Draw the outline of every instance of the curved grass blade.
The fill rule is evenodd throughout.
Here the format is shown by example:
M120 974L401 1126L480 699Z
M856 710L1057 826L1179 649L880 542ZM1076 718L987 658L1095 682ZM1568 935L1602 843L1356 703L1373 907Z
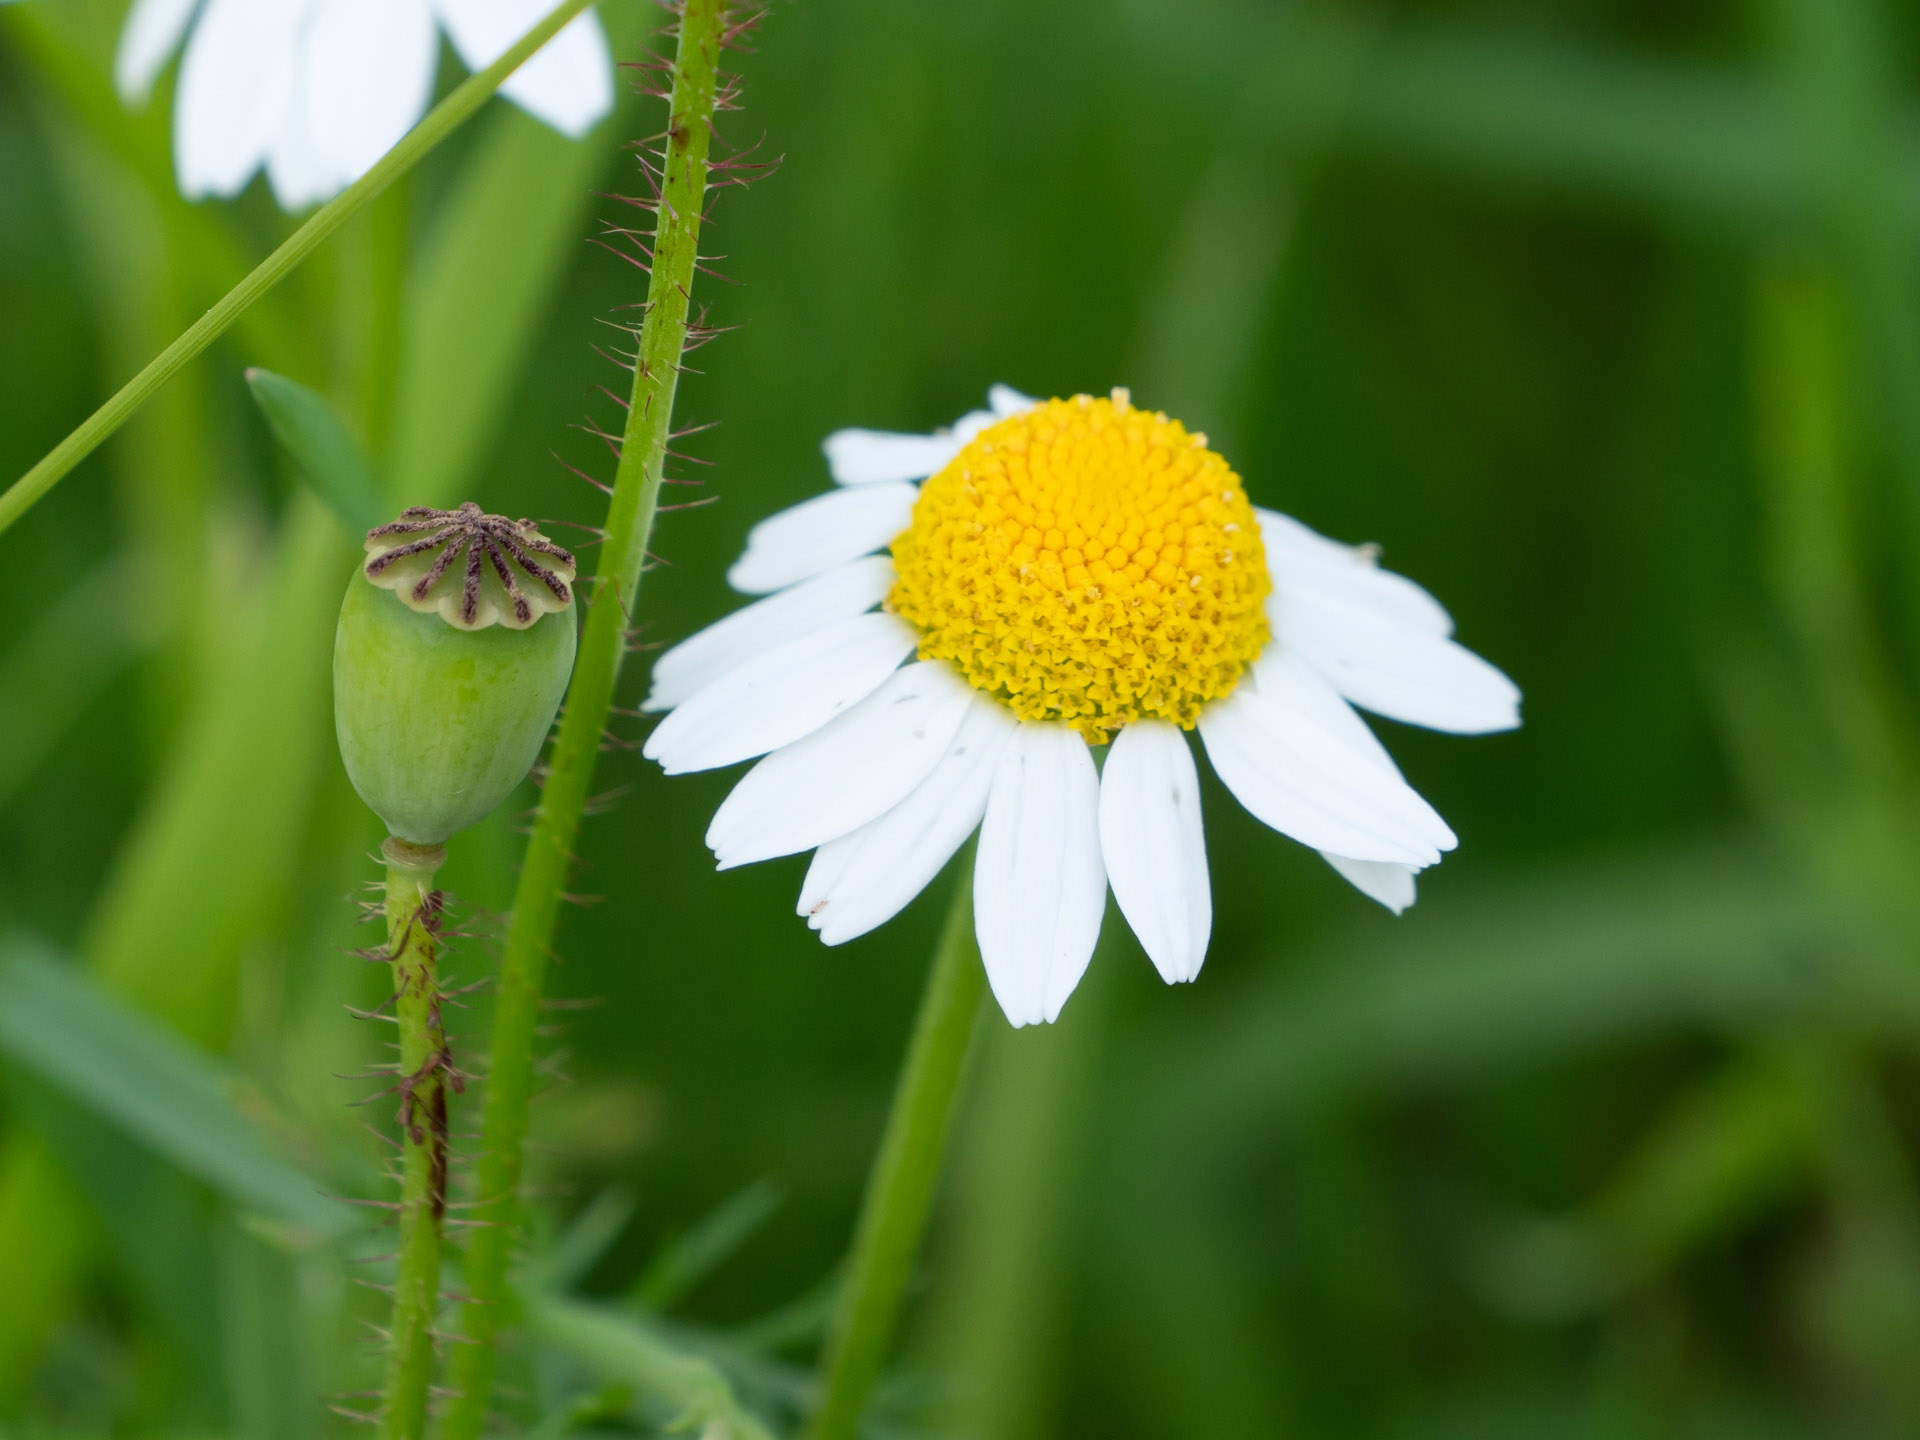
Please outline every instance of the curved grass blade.
M352 1210L324 1195L312 1179L270 1154L255 1129L228 1100L229 1077L212 1058L197 1053L160 1027L107 997L39 946L17 938L0 942L0 1053L237 1204L320 1238L343 1233L357 1224Z
M474 114L501 84L571 19L586 8L591 0L563 0L494 63L461 84L361 178L321 209L126 385L0 496L0 534L117 429L177 371L203 351L260 297L275 287L356 212L363 208Z

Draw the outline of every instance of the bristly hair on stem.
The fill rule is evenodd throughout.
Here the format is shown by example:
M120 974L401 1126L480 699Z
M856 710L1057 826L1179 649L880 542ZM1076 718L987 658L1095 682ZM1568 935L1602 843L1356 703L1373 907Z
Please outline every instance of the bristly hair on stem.
M761 12L734 13L722 0L686 0L678 7L673 60L650 62L639 73L663 81L670 114L656 151L640 150L645 196L622 199L655 219L649 234L610 225L602 241L643 268L649 277L640 326L620 325L635 341L633 352L610 358L632 376L618 436L593 426L616 458L616 469L587 619L565 708L547 765L509 924L497 995L471 1236L466 1253L462 1339L450 1354L445 1440L478 1440L486 1425L493 1387L497 1331L517 1316L507 1284L508 1262L521 1214L521 1185L528 1113L538 1069L535 1050L543 1009L543 986L560 904L566 897L580 821L596 807L592 783L634 623L630 620L660 504L676 389L689 339L704 334L688 320L711 169L737 181L770 169L766 162L712 157L714 113L737 100L737 83L718 69L721 52L748 35Z

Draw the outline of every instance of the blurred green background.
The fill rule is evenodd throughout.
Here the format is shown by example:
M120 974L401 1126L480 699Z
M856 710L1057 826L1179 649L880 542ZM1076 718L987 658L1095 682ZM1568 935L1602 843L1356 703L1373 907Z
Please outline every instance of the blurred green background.
M724 135L786 160L765 184L720 195L700 299L731 332L697 354L680 400L708 506L663 516L638 618L670 642L732 607L721 574L757 517L823 488L819 438L842 424L927 430L976 405L991 380L1050 395L1121 385L1210 434L1254 495L1422 580L1526 694L1524 730L1471 741L1382 726L1402 766L1463 839L1397 921L1208 786L1216 932L1200 982L1167 990L1117 922L1058 1026L1016 1033L989 1016L902 1350L872 1422L874 1436L1862 1437L1920 1434L1920 861L1914 709L1920 666L1920 142L1914 9L1875 0L1429 0L1374 7L1182 0L775 1ZM363 1226L274 1201L258 1166L295 1165L341 1196L376 1197L386 1102L356 1079L381 1042L342 1007L376 1003L384 977L346 954L377 835L332 750L326 676L333 613L356 547L304 490L247 396L242 369L265 364L325 392L378 461L394 503L453 502L590 524L603 502L559 462L607 476L606 318L642 295L639 272L587 244L658 115L637 101L578 146L497 103L230 333L0 544L0 1122L0 1436L322 1436L372 1372ZM551 1093L537 1107L541 1287L705 1356L776 1426L792 1424L948 884L874 936L830 952L792 915L803 858L716 876L700 838L731 774L673 780L616 751L561 939ZM119 0L32 0L0 10L0 478L20 473L292 228L258 185L234 205L182 203L169 169L169 79L145 114L124 114L107 81ZM646 1434L666 1413L623 1366L558 1323L515 1349L508 1423ZM470 921L455 973L483 980L520 844L511 814L457 839L446 879ZM205 1110L140 1108L145 1043ZM608 0L620 52L636 55L655 12ZM455 1043L482 1069L486 996L474 994Z

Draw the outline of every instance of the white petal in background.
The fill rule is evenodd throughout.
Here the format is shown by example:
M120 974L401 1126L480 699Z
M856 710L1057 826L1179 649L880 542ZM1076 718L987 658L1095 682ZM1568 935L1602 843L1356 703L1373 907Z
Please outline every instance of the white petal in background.
M1240 803L1265 824L1319 850L1354 858L1426 866L1458 843L1442 819L1414 791L1373 756L1340 739L1308 715L1242 685L1225 700L1206 707L1198 726L1215 771Z
M590 11L576 18L503 84L501 93L564 135L578 139L612 109L612 60L607 40L598 18ZM463 63L477 71L492 63L552 8L547 0L433 0L439 17Z
M123 24L115 58L114 74L116 90L124 103L130 106L144 105L161 70L179 47L200 0L135 0Z
M670 710L701 688L774 646L796 639L833 622L865 612L881 602L896 577L890 556L873 556L854 561L751 604L721 619L659 655L652 667L650 692L642 708L648 711Z
M304 50L304 108L307 131L316 152L344 184L359 178L425 114L437 68L438 35L427 0L320 0L306 31Z
M750 529L745 552L728 572L728 583L743 593L765 595L885 547L908 525L919 490L909 483L864 485L827 492L765 518Z
M972 688L944 662L921 662L899 669L863 701L811 734L766 756L743 777L713 818L705 839L722 870L811 849L849 833L891 810L925 779L949 748L972 702Z
M279 206L288 213L301 211L336 194L347 182L346 177L315 148L307 121L305 64L296 64L294 90L279 132L266 159L266 174Z
M1196 979L1205 956L1211 927L1211 896L1197 772L1185 735L1176 724L1147 718L1127 725L1111 744L1100 780L1099 825L1101 853L1117 903L1161 977L1170 984Z
M918 633L894 615L874 614L851 617L766 652L694 694L657 725L642 749L646 758L657 761L669 775L720 767L756 757L802 738L858 703L878 688L916 646Z
M188 198L236 195L256 172L281 133L295 89L296 39L308 8L307 0L208 0L188 42L181 70L175 110L175 160L180 187Z
M857 830L822 846L816 853L802 888L797 910L827 945L839 945L866 933L889 920L925 888L980 823L1000 756L1017 725L1010 712L996 702L974 695L959 730L931 773L893 809Z
M1024 723L1017 727L996 769L982 825L976 863L974 902L976 932L989 983L1009 1021L1016 1027L1055 1020L1086 969L1099 933L1107 888L1099 837L1099 780L1085 740L1065 725Z

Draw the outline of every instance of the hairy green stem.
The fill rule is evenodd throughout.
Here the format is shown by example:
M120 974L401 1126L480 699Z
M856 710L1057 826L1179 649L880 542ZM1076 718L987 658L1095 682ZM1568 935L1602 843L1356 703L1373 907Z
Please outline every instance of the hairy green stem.
M629 408L591 607L515 897L496 1000L478 1179L476 1226L467 1256L463 1343L452 1355L447 1440L476 1440L486 1419L495 1362L494 1340L506 1316L508 1263L519 1214L518 1194L533 1072L533 1052L549 949L578 830L628 644L628 629L656 513L688 315L705 191L718 59L726 24L723 0L687 0L681 18L651 274Z
M398 1215L398 1251L390 1321L390 1344L379 1422L382 1440L416 1440L424 1433L428 1398L434 1370L433 1323L437 1310L448 1157L448 1094L450 1068L442 1021L437 965L440 899L432 884L446 853L441 846L418 846L389 837L382 849L387 862L385 909L388 955L392 966L398 1034L398 1080L402 1191Z
M300 264L346 221L406 172L476 112L502 83L592 0L563 0L492 64L462 83L362 177L324 206L160 354L0 496L0 534L6 530L80 462L110 436L183 366L201 353L244 312Z
M965 1061L982 1006L985 978L975 938L972 904L972 851L963 858L953 900L935 955L891 1108L882 1144L870 1175L827 1348L821 1402L810 1433L817 1440L852 1440L859 1418L883 1366L901 1300L917 1255L940 1171Z

